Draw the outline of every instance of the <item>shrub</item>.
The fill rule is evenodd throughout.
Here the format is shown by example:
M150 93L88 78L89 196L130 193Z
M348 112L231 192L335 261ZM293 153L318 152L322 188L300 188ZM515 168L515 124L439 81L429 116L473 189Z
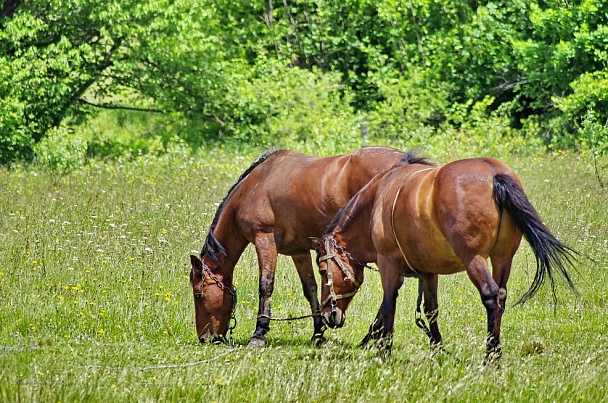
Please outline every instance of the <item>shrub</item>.
M60 126L49 131L47 136L40 141L34 148L36 162L43 167L53 172L63 174L69 173L84 164L86 159L87 143L81 136L72 131L67 126Z

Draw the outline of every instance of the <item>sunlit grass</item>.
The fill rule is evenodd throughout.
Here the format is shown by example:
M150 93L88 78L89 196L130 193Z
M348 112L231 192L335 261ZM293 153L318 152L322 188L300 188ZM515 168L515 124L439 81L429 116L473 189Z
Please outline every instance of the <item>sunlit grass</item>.
M608 373L608 191L600 189L588 158L565 153L544 156L504 158L520 175L528 195L552 232L583 255L572 274L582 297L577 299L561 282L557 287L559 303L555 312L549 286L523 306L508 309L503 320L504 355L500 365L483 367L485 315L479 296L464 273L439 278L440 325L445 341L445 352L432 357L424 334L414 325L415 281L407 280L399 299L394 351L390 360L380 363L373 352L357 347L378 308L381 295L378 273L368 271L360 294L353 300L344 329L326 332L329 342L321 348L309 347L312 321L272 323L268 349L250 350L243 347L253 331L257 312L257 264L254 251L248 248L237 265L235 279L239 294L234 346L202 346L195 340L188 254L200 249L216 209L230 186L257 155L237 156L218 152L193 158L178 154L164 158L144 158L128 163L96 163L68 176L56 177L31 169L0 172L0 401L489 401L600 401L606 398ZM299 316L309 312L290 258L280 257L272 309L275 316ZM527 290L535 270L533 255L525 243L517 254L509 288L511 303Z

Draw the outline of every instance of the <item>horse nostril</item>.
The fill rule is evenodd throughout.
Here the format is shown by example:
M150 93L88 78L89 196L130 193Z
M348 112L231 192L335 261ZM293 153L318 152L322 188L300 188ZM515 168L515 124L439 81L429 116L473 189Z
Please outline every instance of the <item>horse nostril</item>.
M226 343L226 338L220 335L218 337L217 335L212 338L212 344L214 345L218 345Z
M339 328L343 326L345 317L342 312L338 309L335 310L330 313L330 319L329 321L332 328Z
M332 322L334 327L336 327L339 323L339 313L336 311L332 311L331 316Z

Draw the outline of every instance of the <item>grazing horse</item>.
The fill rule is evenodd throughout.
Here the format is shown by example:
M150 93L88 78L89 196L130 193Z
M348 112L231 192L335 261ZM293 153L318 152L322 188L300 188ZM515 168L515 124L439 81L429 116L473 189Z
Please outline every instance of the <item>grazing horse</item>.
M321 295L323 321L332 328L342 327L345 319L345 311L364 279L364 265L370 262L378 263L383 291L383 299L379 312L362 344L379 337L378 346L387 350L391 349L397 296L404 276L415 276L422 279L425 315L430 323L429 335L432 345L437 345L442 341L437 322L437 295L438 275L464 271L478 290L487 313L487 359L501 356L500 327L507 297L507 286L513 259L523 235L531 246L537 261L536 275L530 288L517 303L522 303L532 297L548 275L553 289L554 271L560 273L576 293L565 265L571 264L575 252L558 241L547 229L525 194L520 181L511 168L496 159L479 158L460 160L438 167L427 164L414 164L398 166L374 178L341 209L321 239L311 238L313 248L317 250L317 261L323 281ZM492 265L492 275L488 268L488 257Z
M341 207L373 177L400 163L416 162L413 156L389 147L366 147L344 155L321 158L284 150L264 154L245 171L230 190L218 209L199 257L191 256L192 269L190 275L194 298L196 330L199 340L224 341L234 315L236 292L233 282L234 267L248 244L253 243L257 254L259 269L259 306L256 328L249 343L250 347L260 347L268 344L265 335L269 329L271 310L270 304L274 283L277 254L291 255L302 284L304 294L310 305L314 318L313 343L322 342L325 326L319 315L320 307L310 251L309 237L322 235L332 219Z

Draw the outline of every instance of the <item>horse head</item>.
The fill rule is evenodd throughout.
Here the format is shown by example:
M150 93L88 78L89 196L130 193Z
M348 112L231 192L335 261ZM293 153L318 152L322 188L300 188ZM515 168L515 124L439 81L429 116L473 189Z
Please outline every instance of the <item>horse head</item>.
M359 289L363 279L357 279L353 267L356 265L364 267L363 263L359 262L343 248L339 246L331 234L326 234L321 239L317 238L310 238L312 247L317 251L317 263L319 267L319 272L322 278L321 287L321 316L325 324L331 328L337 328L342 327L346 318L345 312L352 299ZM363 270L360 271L362 277Z
M214 343L225 342L227 333L235 327L230 322L234 317L233 313L236 305L236 291L233 287L226 284L227 282L220 273L221 263L216 261L205 254L200 258L191 254L192 269L190 275L190 281L193 291L195 310L195 319L197 334L201 344L208 340Z

